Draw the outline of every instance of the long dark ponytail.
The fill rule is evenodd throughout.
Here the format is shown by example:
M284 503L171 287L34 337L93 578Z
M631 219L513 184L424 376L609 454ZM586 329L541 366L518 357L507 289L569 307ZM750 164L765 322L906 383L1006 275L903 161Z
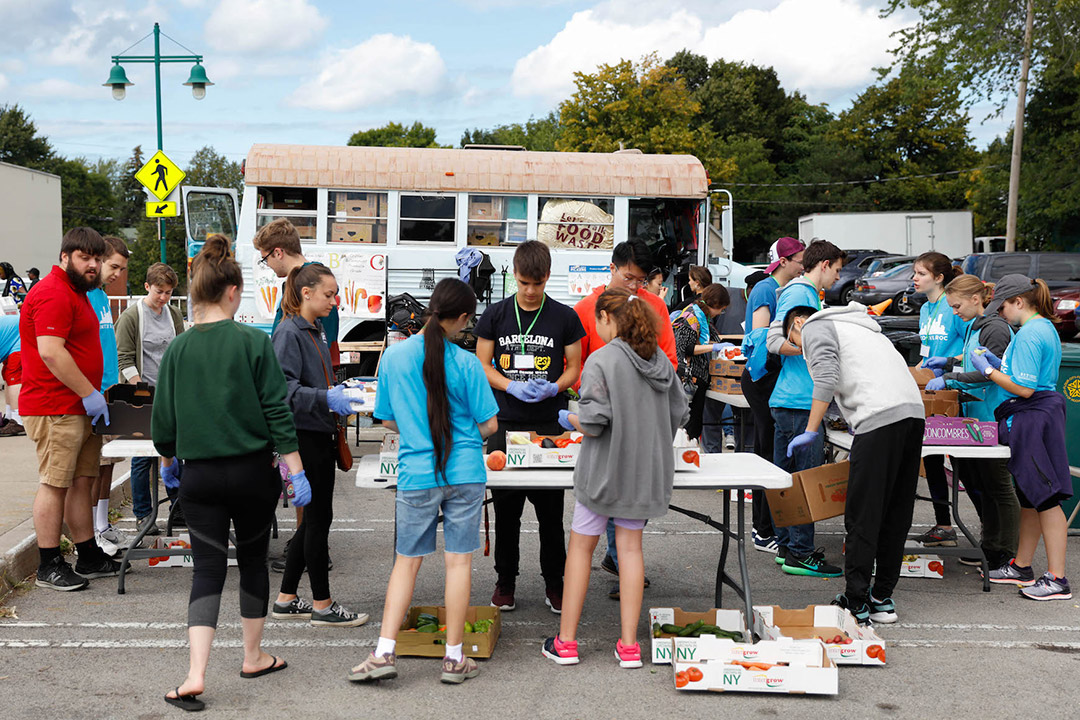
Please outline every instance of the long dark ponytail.
M427 393L427 414L433 442L436 476L445 478L445 471L453 441L444 359L445 352L444 343L446 336L440 324L440 320L453 320L464 314L475 314L477 302L474 292L469 285L455 278L442 279L436 286L429 302L429 316L423 331L424 355L422 374Z

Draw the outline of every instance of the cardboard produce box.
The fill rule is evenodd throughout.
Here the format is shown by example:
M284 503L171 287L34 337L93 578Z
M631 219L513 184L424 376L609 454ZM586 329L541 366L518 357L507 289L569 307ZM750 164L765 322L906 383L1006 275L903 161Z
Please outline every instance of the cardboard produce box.
M720 376L712 376L710 379L710 385L709 389L714 392L732 395L741 395L742 393L740 380L732 377Z
M364 193L352 198L343 198L339 194L336 204L336 213L340 215L344 214L351 217L380 217L379 206L379 194L375 193Z
M923 445L970 446L998 446L998 426L996 422L981 422L971 418L934 416L927 417L923 441Z
M575 431L564 432L560 435L540 435L534 432L508 431L506 440L507 448L507 467L522 468L561 467L574 467L581 447L580 441L583 435ZM546 438L557 444L554 448L541 446Z
M398 452L400 437L398 433L388 433L384 435L380 449L378 478L390 479L393 480L397 478L398 472Z
M741 378L745 365L745 359L738 361L722 357L718 357L710 360L710 375L715 376L737 378Z
M345 222L333 222L331 230L331 242L340 243L372 243L374 239L374 231L375 223L371 221L349 221Z
M193 557L190 553L183 555L172 555L148 558L150 568L180 567L193 567ZM174 537L159 536L154 538L149 548L158 550L182 548L190 549L190 535L185 533ZM235 557L227 557L227 567L236 567L238 563ZM229 542L229 548L234 549L233 543Z
M923 390L930 380L932 380L935 376L934 370L916 367L910 367L909 369L920 390Z
M104 395L109 408L110 422L107 426L102 416L93 427L93 433L101 435L111 435L120 438L142 438L149 439L151 435L151 419L154 388L143 381L137 384L121 383L114 385L105 390Z
M951 417L957 417L960 413L959 391L955 390L944 390L933 392L928 392L924 390L921 392L924 406L926 418L935 415L939 415Z
M399 632L395 651L398 656L445 657L446 632L423 633L412 630L420 613L427 613L438 617L440 627L446 624L446 607L434 606L415 606L410 608ZM487 606L470 606L466 612L465 620L471 624L479 620L493 620L489 631L482 633L464 633L463 652L467 657L481 658L491 657L501 630L501 614L498 608Z
M792 487L779 490L765 490L775 526L782 527L809 523L843 515L845 510L849 461L829 464L792 474Z
M800 610L788 610L773 606L755 606L754 630L763 639L777 640L784 637L796 639L820 639L825 646L830 659L838 665L885 665L885 641L869 626L860 626L849 611L834 605L812 605ZM831 642L839 637L839 641Z
M682 691L737 692L758 692L780 694L813 694L834 695L838 693L838 669L819 639L803 640L784 637L750 644L705 635L696 639L679 637L673 639L672 661L673 678L676 689Z
M900 577L943 579L943 573L944 567L939 556L933 555L905 555L902 561Z
M651 656L653 664L671 664L672 658L674 634L661 631L657 634L656 625L676 625L685 626L700 620L725 630L742 633L746 630L742 612L737 610L714 609L704 612L687 612L679 608L651 608L649 611L650 625L653 629L651 641ZM697 646L695 641L700 638L687 637L683 639L688 641L681 647L684 655Z

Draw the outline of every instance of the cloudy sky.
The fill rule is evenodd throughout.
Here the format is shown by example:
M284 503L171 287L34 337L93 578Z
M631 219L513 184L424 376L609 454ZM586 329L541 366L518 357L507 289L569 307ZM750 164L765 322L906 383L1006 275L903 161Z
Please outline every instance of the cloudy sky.
M215 84L200 103L182 86L191 67L179 63L162 67L165 151L183 165L196 149L209 144L234 159L242 159L254 142L344 144L352 132L385 124L418 120L437 129L439 142L457 145L465 128L488 127L544 115L572 91L572 72L656 51L663 59L685 47L714 59L738 60L774 66L785 86L840 111L875 78L872 68L889 62L890 36L905 20L878 17L883 0L448 0L436 2L300 0L0 0L0 104L20 103L64 156L126 157L135 144L155 145L153 66L132 64L125 68L134 85L123 102L114 101L104 86L112 54L123 53L161 22L163 32L204 57L207 74ZM1006 129L1007 119L980 122L988 109L973 110L972 133L980 147ZM163 37L162 53L187 54L185 49ZM152 39L147 38L126 53L152 54Z

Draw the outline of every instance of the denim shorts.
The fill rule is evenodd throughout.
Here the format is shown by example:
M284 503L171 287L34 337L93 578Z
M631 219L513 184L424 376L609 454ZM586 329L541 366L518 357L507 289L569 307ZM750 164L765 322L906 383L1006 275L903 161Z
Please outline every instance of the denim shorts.
M609 518L598 514L587 508L579 502L575 502L571 529L580 535L591 536L597 536L603 535ZM613 521L616 526L631 530L640 531L646 526L647 520L643 519L632 519L614 518Z
M480 522L486 489L486 483L469 483L427 489L396 491L396 553L408 557L420 557L436 552L436 530L441 510L443 520L444 550L449 553L464 554L475 552L480 546Z

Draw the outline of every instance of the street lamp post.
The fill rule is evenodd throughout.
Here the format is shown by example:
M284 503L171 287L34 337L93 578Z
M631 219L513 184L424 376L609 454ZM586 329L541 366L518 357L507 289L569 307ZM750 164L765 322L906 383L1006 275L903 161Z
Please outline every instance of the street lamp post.
M120 63L153 63L155 68L156 113L157 127L157 150L163 150L161 83L161 64L166 63L194 63L187 81L183 84L192 88L192 95L197 100L204 99L206 92L205 88L214 84L208 80L202 64L203 55L160 55L160 39L161 33L159 24L155 23L153 28L154 52L153 56L125 55L116 55L111 58L113 63L108 80L102 85L112 88L112 97L118 101L123 100L126 95L126 87L133 85L128 79L124 70ZM166 262L165 222L164 218L158 218L158 232L161 262Z

